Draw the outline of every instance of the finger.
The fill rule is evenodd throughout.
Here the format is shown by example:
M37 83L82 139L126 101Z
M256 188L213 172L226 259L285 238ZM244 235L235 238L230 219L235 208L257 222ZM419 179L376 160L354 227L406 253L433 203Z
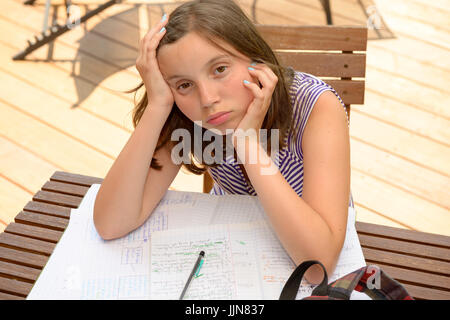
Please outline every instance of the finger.
M255 83L245 80L243 81L243 85L247 88L253 93L255 100L256 100L260 103L262 103L264 100L264 96L265 96L260 87Z
M158 25L153 28L152 27L152 32L147 35L152 37L148 38L144 37L144 42L141 51L143 58L144 61L148 61L155 60L156 58L156 49L158 46L161 40L164 36L165 35L167 30L164 26L167 22L167 18L164 18ZM157 32L155 31L158 30Z
M140 44L141 50L144 50L147 45L153 39L155 35L158 35L162 28L164 28L168 21L167 15L165 14L159 22L147 32L147 34L141 39L141 43Z
M154 35L158 33L161 29L163 27L167 24L168 20L167 14L164 14L159 22L158 22L151 28L149 30L145 36L143 37L146 38L151 39Z
M260 70L266 73L269 78L273 80L272 81L276 82L278 81L278 77L277 76L270 67L269 67L266 65L267 64L254 62L250 64L250 67L256 69L256 70Z
M276 83L278 81L278 77L277 76L270 67L265 64L261 63L262 64L258 64L255 66L257 70L261 70L261 71L265 72L265 73L268 77L270 79L274 82Z
M249 67L249 71L250 75L255 76L259 81L262 85L262 89L266 91L272 92L274 89L277 81L277 77L272 72L273 76L268 71L263 68L260 68L256 69L252 67ZM267 66L267 69L271 70Z
M146 52L151 52L153 57L156 56L156 49L158 46L162 38L163 38L167 31L165 27L162 27L159 32L154 35L150 40L146 49L148 51Z
M261 70L263 70L271 80L273 82L276 84L278 82L278 78L276 74L275 74L271 68L264 64L261 65Z

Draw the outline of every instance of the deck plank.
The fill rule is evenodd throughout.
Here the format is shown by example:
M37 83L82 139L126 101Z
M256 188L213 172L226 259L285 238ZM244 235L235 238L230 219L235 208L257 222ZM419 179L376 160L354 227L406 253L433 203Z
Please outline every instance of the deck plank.
M74 49L59 46L68 50L67 54L60 54L59 57L67 59L72 62L61 62L50 65L38 64L31 71L28 63L15 63L9 58L20 50L20 42L15 43L0 36L0 59L7 61L2 66L3 69L11 74L18 73L25 75L28 82L32 82L36 88L45 91L49 91L49 88L53 88L52 95L64 101L69 107L81 110L85 113L92 115L101 120L110 123L119 129L123 129L127 133L131 132L132 128L130 112L133 106L132 95L126 96L118 91L116 92L112 91L114 88L102 83L96 83L95 78L85 74L81 77L76 75L71 75L71 68L77 59L85 61L90 60L86 65L98 65L102 63L92 58L84 57L77 57ZM14 28L11 23L0 20L0 27L3 29L15 30L14 33L18 33L18 28ZM79 100L79 95L85 92L93 92L88 98L81 102ZM137 82L135 77L132 79L126 80L128 83ZM36 54L31 54L29 59L38 59ZM74 54L74 58L68 59L70 54ZM122 90L127 89L124 85ZM97 76L102 73L98 71ZM122 100L124 103L117 103Z
M439 143L443 146L450 146L450 119L445 119L442 115L409 105L396 99L394 100L376 89L366 88L365 95L365 99L370 102L371 108L358 107L352 108L358 112L367 115L378 121L393 125L400 128L405 131L411 132L433 141Z
M14 221L14 218L17 214L22 208L24 203L30 200L33 195L17 185L6 179L0 176L0 233L4 230L8 224Z
M428 112L437 115L439 115L446 119L450 119L450 111L446 107L448 102L450 101L449 94L434 88L432 83L435 78L428 78L428 84L424 85L411 80L404 77L400 77L395 74L385 72L377 68L368 68L366 75L366 87L376 93L387 97L391 100L409 105L414 108ZM365 106L371 106L370 100L365 102Z
M4 103L0 99L0 114L3 114L0 118L0 134L7 135L12 140L18 144L32 151L43 155L44 159L48 159L59 166L66 171L76 172L95 175L105 175L113 161L104 155L55 129L46 125L40 121L27 115ZM55 149L53 146L59 146Z
M387 216L375 211L371 208L365 207L359 202L355 203L356 221L362 221L366 223L369 223L398 228L408 229L408 227L398 222Z
M406 34L409 36L413 36L422 41L430 43L443 48L450 49L450 34L448 31L448 15L446 20L444 17L446 12L436 13L440 10L434 10L431 8L423 10L418 9L417 7L411 6L404 1L389 1L383 0L381 1L377 1L377 6L389 19L390 26L400 34ZM438 24L439 21L443 21L444 26Z
M7 179L25 187L33 194L38 191L51 174L56 170L61 170L57 167L39 157L39 155L28 151L0 135L0 174L7 178ZM18 166L21 170L17 170Z
M400 157L376 147L368 144L356 138L351 138L351 147L359 151L352 153L352 169L372 176L385 183L408 192L413 195L424 200L431 202L447 210L450 210L450 200L448 194L448 190L450 190L450 178Z
M5 72L0 68L0 82L8 84L8 88L20 87L28 93L27 95L17 95L15 90L6 90L1 99L14 107L14 109L30 117L39 119L48 126L54 128L59 131L70 133L72 138L81 142L90 148L112 159L116 157L120 151L120 146L125 144L129 136L129 134L123 130L118 130L110 124L79 109L70 109L70 104L48 93L38 89L26 82L23 76L17 77ZM93 135L89 132L92 128L96 128L98 134ZM37 104L36 101L45 101L45 104Z
M353 196L357 209L359 203L385 215L397 222L409 227L409 229L425 232L446 235L450 235L450 220L448 216L448 210L441 207L430 202L417 197L410 193L383 182L376 178L362 173L356 170L352 170L352 180L351 184Z
M374 145L395 155L398 155L416 164L421 164L423 167L431 169L443 175L450 176L449 168L450 148L431 140L387 123L379 121L362 113L356 111L351 114L350 136L356 136L360 140L372 145Z

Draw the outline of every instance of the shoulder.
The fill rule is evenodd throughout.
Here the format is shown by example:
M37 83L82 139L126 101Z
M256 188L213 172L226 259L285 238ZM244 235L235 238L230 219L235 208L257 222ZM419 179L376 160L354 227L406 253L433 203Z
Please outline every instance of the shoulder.
M329 116L329 119L333 119L338 114L343 114L346 119L345 105L334 88L320 79L313 75L296 71L290 90L291 101L293 109L293 127L291 133L291 139L300 157L303 158L303 136L307 126L311 126L311 117L314 113L314 122L318 121L316 114L319 114L324 117ZM323 109L330 109L331 113L325 110Z
M302 139L302 149L304 152L304 156L312 156L313 159L317 154L313 151L317 151L322 148L327 149L323 151L330 151L335 148L339 149L346 145L349 138L348 122L346 112L337 98L331 91L326 91L318 98L305 126Z
M290 96L293 109L293 117L298 126L304 125L308 119L315 105L322 93L329 91L334 94L334 98L345 110L345 105L334 88L320 79L313 75L296 71L291 85L289 91ZM331 94L326 95L331 99Z
M316 101L319 96L325 91L329 91L333 92L340 103L344 106L343 102L333 87L317 77L313 75L297 71L295 71L295 75L289 90L289 92L294 104L297 104L302 107L309 106L307 107L312 107Z
M316 100L313 108L309 117L308 123L306 124L305 133L308 127L319 125L325 128L330 128L330 126L339 126L344 128L348 128L348 124L346 110L333 92L328 90L323 92Z
M298 71L294 71L294 75L290 90L292 94L293 93L306 93L308 89L316 88L322 86L330 87L329 86L329 85L319 78L313 75L306 73Z

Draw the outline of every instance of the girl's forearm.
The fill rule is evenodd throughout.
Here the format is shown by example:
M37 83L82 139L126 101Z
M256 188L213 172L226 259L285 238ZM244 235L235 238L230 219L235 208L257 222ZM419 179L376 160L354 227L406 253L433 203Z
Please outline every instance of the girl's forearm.
M258 196L272 225L285 249L297 265L306 260L320 260L326 268L329 275L333 272L342 245L324 219L296 193L283 176L269 156L257 141L247 137L247 141L237 146L237 153ZM305 276L309 282L316 283L322 281L322 270L317 266L309 269ZM250 154L258 151L259 155L256 162L249 161Z
M107 238L113 235L127 232L135 228L139 217L142 204L143 193L150 165L161 130L168 116L168 112L164 112L157 108L153 109L148 105L137 126L119 155L114 162L102 183L97 195L94 208L94 222L98 232L102 237Z

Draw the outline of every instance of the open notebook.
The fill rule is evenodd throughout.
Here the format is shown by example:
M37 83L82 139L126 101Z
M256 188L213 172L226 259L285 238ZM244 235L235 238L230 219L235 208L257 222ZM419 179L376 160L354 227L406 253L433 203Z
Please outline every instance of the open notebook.
M192 282L186 295L185 299L278 299L284 284L296 267L280 244L268 221L257 197L238 195L217 196L192 192L168 191L151 216L144 224L123 238L107 241L100 238L93 224L93 212L94 202L100 185L96 184L91 187L78 208L72 210L69 225L27 298L32 299L178 299L201 247L206 253L201 275ZM354 225L355 214L353 209L349 209L346 239L334 274L328 277L330 282L365 265L364 259ZM297 298L309 295L313 287L305 283L300 288ZM354 298L365 298L365 296L355 292Z

